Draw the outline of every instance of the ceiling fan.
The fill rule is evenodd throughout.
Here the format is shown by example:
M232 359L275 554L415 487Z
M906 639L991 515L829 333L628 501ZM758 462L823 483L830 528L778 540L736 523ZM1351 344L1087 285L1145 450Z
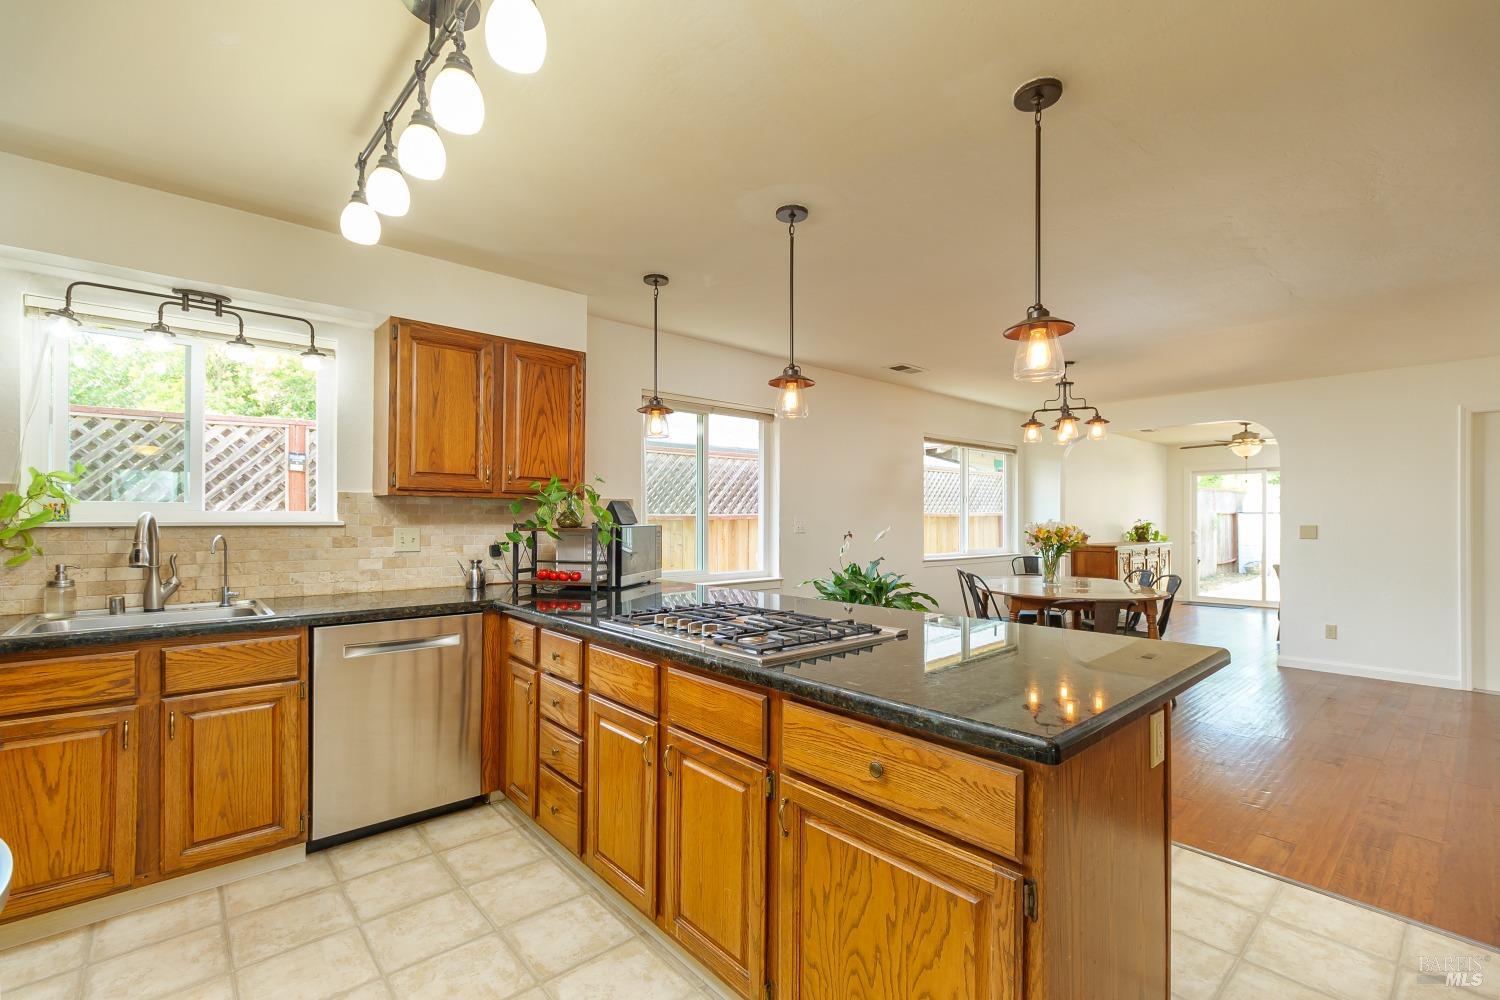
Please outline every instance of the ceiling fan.
M1272 439L1267 438L1256 432L1251 431L1249 422L1240 421L1242 430L1232 435L1226 440L1219 440L1203 444L1179 446L1180 450L1186 450L1217 447L1228 447L1236 456L1246 459L1258 455L1266 443L1271 443Z

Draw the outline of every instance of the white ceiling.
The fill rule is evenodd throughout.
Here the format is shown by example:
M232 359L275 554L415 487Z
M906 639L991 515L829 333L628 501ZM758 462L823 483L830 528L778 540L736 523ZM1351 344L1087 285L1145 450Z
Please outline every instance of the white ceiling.
M1239 421L1223 421L1162 427L1144 428L1110 429L1123 435L1161 445L1175 447L1186 445L1198 445L1226 441L1234 434L1244 429ZM1259 434L1268 441L1274 442L1274 434L1265 425L1251 421L1249 429Z
M1068 91L1047 118L1045 303L1079 326L1064 342L1082 390L1099 402L1500 352L1499 158L1500 6L1491 0L1265 0L1255 3L944 0L713 0L539 0L549 27L550 59L534 78L509 76L471 44L489 112L480 136L450 139L448 177L415 187L412 214L386 224L386 243L584 292L598 316L649 323L648 269L672 275L662 301L664 329L773 353L784 350L786 243L773 209L795 199L813 209L799 233L799 359L1029 409L1048 393L1010 381L1010 347L998 336L1030 303L1030 119L1009 106L1015 85L1040 73L1061 76ZM0 42L0 148L331 230L353 183L352 161L421 48L425 29L395 0L155 0L151 2L10 4ZM884 372L897 361L931 369L914 379Z

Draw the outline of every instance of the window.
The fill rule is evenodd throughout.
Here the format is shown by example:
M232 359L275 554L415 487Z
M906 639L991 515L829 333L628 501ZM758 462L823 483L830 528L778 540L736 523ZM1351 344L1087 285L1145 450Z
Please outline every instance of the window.
M320 433L319 412L332 413L336 396L331 367L315 372L303 368L297 353L303 346L260 341L245 360L232 359L219 337L180 329L168 344L153 344L136 328L86 319L83 327L67 340L50 339L52 386L45 459L29 463L62 469L82 464L71 520L87 523L127 521L150 509L165 521L246 522L328 521L337 517L329 435Z
M769 426L767 418L754 414L690 408L673 402L674 412L668 416L668 438L645 440L645 522L662 526L663 572L681 578L704 579L762 574L767 570L765 429Z
M1013 474L1016 457L1012 451L928 441L923 444L923 536L925 557L947 557L996 554L1015 550L1015 523L1010 513L1014 508L1015 483Z

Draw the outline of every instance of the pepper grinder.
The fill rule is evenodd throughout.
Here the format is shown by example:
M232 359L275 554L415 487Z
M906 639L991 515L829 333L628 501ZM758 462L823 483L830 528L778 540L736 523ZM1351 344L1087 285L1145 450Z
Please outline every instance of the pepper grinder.
M69 577L67 570L79 568L60 563L55 565L53 577L45 585L43 616L48 619L59 619L72 617L76 610L77 588L74 580Z

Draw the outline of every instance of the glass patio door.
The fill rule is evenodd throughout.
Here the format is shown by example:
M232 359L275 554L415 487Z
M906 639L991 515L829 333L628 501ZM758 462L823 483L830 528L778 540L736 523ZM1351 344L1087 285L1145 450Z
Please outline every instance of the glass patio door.
M1196 600L1213 603L1272 606L1279 602L1280 526L1280 470L1249 470L1242 472L1207 472L1194 474L1193 593Z

